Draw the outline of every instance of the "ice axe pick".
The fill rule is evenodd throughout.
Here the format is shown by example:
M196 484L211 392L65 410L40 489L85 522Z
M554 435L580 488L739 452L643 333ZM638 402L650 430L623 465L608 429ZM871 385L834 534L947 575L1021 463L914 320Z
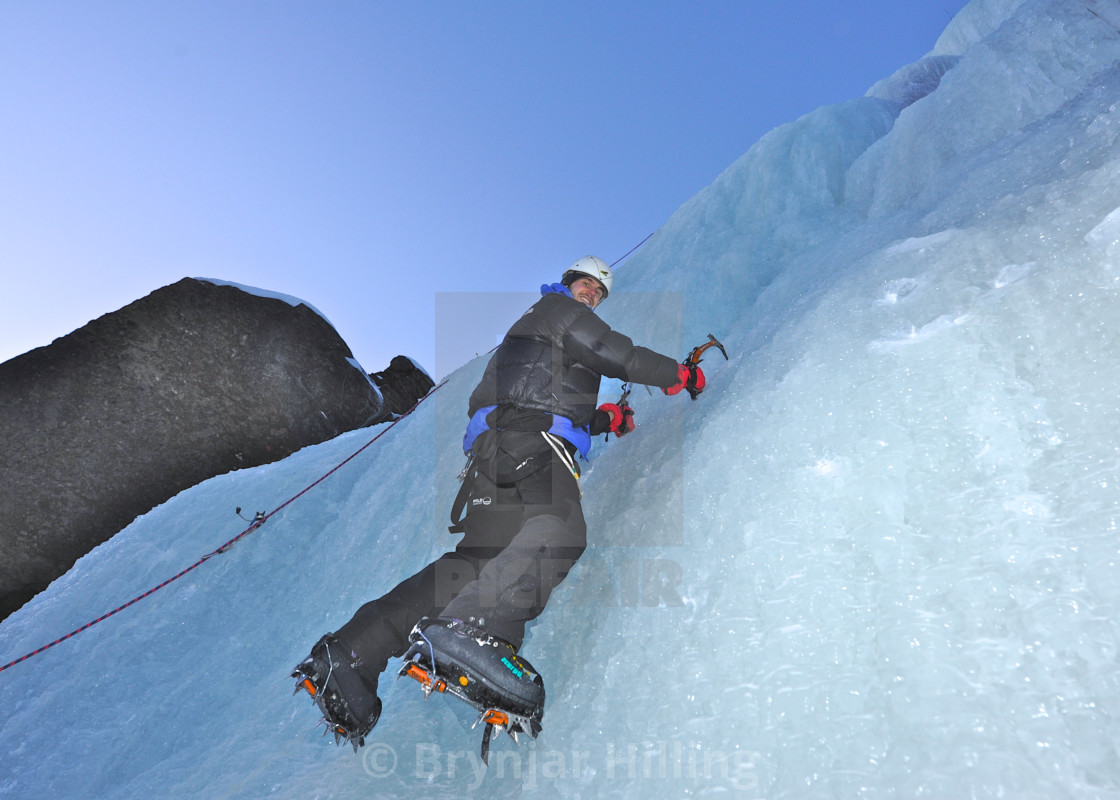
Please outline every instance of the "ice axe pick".
M689 354L684 360L683 365L690 367L695 367L701 362L703 353L713 347L717 347L724 356L726 360L730 360L725 348L722 344L713 334L708 333L708 341L692 349ZM688 388L689 393L692 400L696 400L699 393L692 388Z

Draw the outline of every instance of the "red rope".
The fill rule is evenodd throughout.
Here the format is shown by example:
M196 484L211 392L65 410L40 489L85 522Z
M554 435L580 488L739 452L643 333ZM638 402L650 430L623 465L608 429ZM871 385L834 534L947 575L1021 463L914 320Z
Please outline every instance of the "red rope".
M648 241L657 231L655 230L645 237L643 240L633 247L625 254L610 265L612 268L625 259Z
M59 638L0 667L1 672L27 660L75 636L146 598L189 573L214 556L225 553L237 542L262 525L271 517L294 502L335 473L367 449L402 420L409 415L425 400L448 383L446 377L407 411L382 430L364 445L311 484L267 514L257 516L249 527L227 542L172 577L96 619Z

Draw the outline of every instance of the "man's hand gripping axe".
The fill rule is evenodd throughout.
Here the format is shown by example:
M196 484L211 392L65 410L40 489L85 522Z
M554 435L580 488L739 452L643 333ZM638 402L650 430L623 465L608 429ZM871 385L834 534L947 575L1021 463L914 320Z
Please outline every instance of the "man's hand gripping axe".
M692 349L692 350L682 363L687 367L695 367L701 362L703 353L712 347L717 347L727 360L729 359L726 349L718 339L709 333L708 336L708 341ZM691 387L686 387L692 400L696 400L700 392Z

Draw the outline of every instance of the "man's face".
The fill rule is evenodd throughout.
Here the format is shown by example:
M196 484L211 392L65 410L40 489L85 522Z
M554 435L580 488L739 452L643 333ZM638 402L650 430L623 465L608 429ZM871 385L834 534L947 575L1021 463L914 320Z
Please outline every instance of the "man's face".
M588 306L594 310L602 300L604 295L604 289L601 283L593 278L587 277L581 277L571 283L569 288L574 298L578 301Z

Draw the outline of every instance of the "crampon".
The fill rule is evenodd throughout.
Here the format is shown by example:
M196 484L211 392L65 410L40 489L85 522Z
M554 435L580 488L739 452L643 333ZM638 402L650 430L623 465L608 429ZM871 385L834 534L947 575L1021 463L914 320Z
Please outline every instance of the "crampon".
M398 676L407 676L420 683L427 699L434 692L454 695L480 712L473 726L485 724L480 755L487 765L492 733L506 731L516 743L523 732L533 738L540 734L545 695L542 679L527 661L519 656L510 644L462 621L438 618L421 620L408 637L411 645Z
M334 733L335 743L349 742L355 750L364 744L364 738L376 724L381 712L381 701L376 695L376 686L371 687L363 680L355 669L359 662L347 657L349 651L331 636L325 636L314 647L310 656L298 665L290 675L297 681L294 692L307 691L323 716L322 722L326 728L323 734Z

